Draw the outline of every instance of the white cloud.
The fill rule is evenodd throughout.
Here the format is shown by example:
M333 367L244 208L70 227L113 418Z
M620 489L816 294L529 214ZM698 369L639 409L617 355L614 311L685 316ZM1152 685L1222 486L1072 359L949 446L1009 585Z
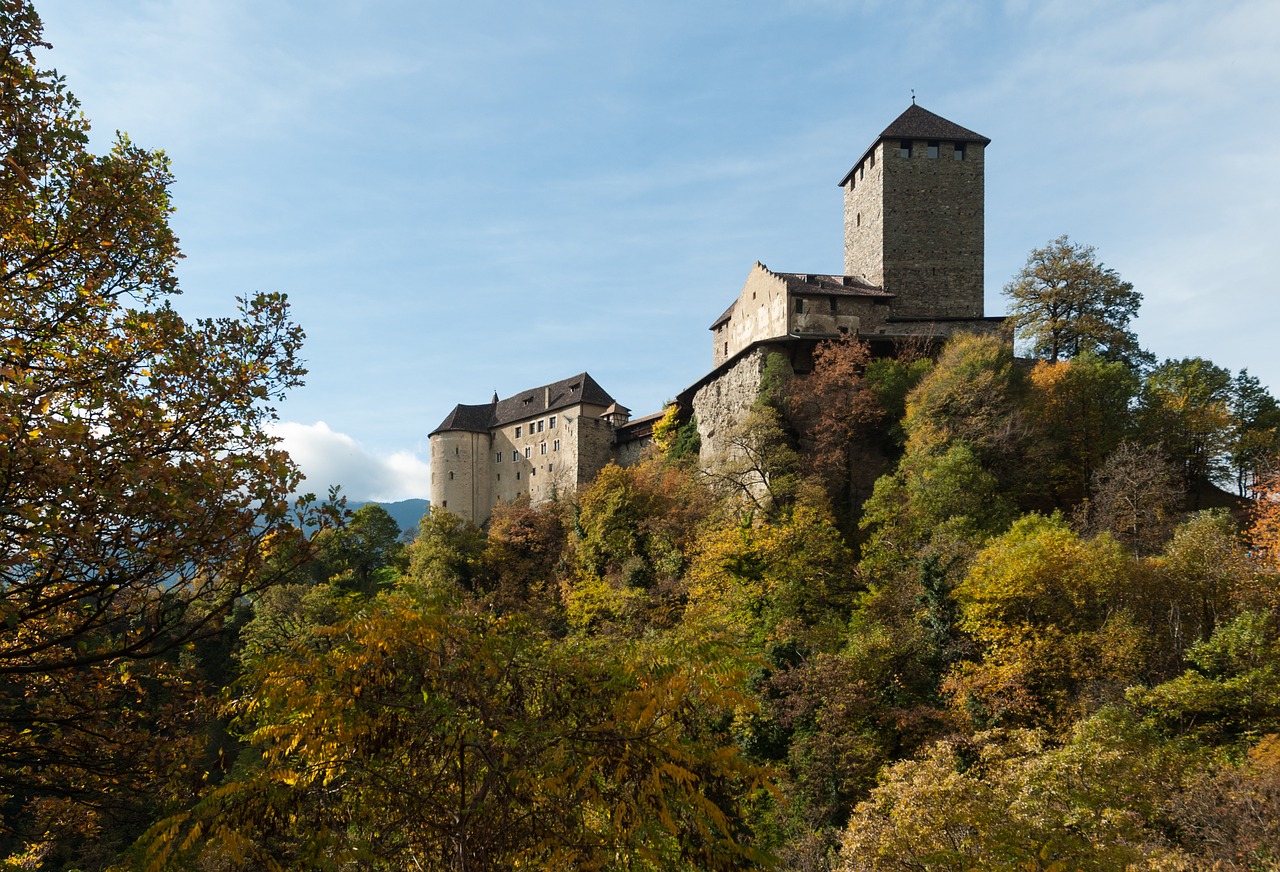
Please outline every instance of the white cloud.
M281 422L268 426L268 432L281 440L281 447L287 450L306 477L304 489L323 496L331 485L340 485L344 494L352 500L372 500L389 502L412 498L426 498L429 491L429 469L427 463L409 451L402 451L386 456L377 455L346 434L334 431L322 420L310 425L293 422Z

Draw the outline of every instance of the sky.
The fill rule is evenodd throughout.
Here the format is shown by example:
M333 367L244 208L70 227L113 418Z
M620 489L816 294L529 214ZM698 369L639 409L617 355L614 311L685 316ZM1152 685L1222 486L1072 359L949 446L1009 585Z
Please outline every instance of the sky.
M652 413L711 368L710 324L737 295L756 260L777 271L840 273L843 243L841 177L911 101L986 137L986 313L1004 313L1003 287L1036 248L1063 234L1087 245L1145 297L1135 331L1157 358L1205 357L1280 390L1280 307L1275 302L1280 204L1280 4L1273 0L1008 0L1002 3L897 0L442 2L414 0L35 0L53 48L39 62L62 72L94 127L93 149L106 150L117 131L170 156L175 174L173 223L182 243L180 312L191 317L233 314L237 294L283 291L306 332L307 383L280 405L276 431L318 493L337 483L353 500L427 497L428 434L458 402L479 403L586 371L636 415Z

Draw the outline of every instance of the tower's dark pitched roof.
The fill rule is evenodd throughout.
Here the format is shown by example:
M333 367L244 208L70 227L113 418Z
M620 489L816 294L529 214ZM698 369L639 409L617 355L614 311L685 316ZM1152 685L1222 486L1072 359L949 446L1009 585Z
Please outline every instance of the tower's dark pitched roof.
M885 129L841 180L838 185L843 187L858 166L863 162L878 143L885 140L945 140L953 142L975 142L985 146L990 143L990 139L952 122L913 103Z
M978 142L985 145L990 143L990 139L952 122L913 103L881 133L880 139L911 139L942 140L966 142Z
M448 431L486 432L493 428L548 412L584 403L606 407L615 403L613 398L586 372L566 379L520 392L510 398L495 401L484 405L458 405L430 435Z

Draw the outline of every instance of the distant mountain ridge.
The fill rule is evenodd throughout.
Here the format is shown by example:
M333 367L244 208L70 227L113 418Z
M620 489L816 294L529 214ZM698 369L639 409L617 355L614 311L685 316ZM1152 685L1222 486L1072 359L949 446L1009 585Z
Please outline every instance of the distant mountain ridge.
M378 505L387 511L400 527L402 531L409 530L416 530L422 516L426 514L429 508L429 499L407 499L394 502L362 501L348 500L346 506L348 510L354 511L366 505Z

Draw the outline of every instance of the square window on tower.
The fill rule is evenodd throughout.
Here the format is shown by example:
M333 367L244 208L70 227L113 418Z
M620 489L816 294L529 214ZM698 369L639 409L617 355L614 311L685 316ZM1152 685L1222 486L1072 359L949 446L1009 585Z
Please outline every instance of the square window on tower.
M931 159L937 159L939 155L939 142L933 141L928 143L927 149L927 156Z
M954 145L953 156L954 160L965 160L965 143L957 143Z
M899 142L899 153L900 157L909 158L912 156L912 145L911 141L903 140Z

